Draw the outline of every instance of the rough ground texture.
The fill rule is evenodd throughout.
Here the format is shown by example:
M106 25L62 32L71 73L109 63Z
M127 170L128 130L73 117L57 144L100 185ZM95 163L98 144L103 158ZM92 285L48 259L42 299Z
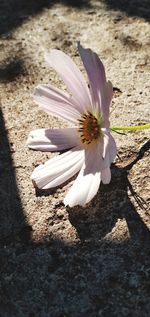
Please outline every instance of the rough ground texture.
M29 178L35 166L56 154L35 152L27 149L26 140L29 131L38 127L58 127L66 124L41 112L32 100L32 92L38 83L52 83L63 89L63 83L59 81L54 71L45 64L43 53L45 49L58 48L69 54L83 71L76 47L76 43L78 39L86 47L90 47L97 52L106 66L107 76L114 85L114 96L112 106L111 125L140 124L150 122L149 94L150 52L150 4L149 0L138 1L132 0L95 1L1 0L0 7L1 14L0 25L0 71L1 93L0 128L0 317L85 317L108 316L131 316L142 317L149 316L150 306L150 172L150 131L144 131L123 135L115 134L119 156L112 166L112 179L109 185L101 186L98 193L91 203L84 208L78 207L70 209L63 206L63 199L72 182L50 192L35 191Z

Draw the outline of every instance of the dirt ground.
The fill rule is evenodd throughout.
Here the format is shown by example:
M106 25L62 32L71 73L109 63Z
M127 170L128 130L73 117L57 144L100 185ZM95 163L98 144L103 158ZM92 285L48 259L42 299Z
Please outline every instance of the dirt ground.
M38 83L51 83L61 88L65 88L55 73L44 61L44 49L58 48L69 54L79 66L83 70L78 54L76 44L79 39L84 47L89 47L97 52L105 65L108 79L112 81L114 88L111 121L111 125L136 125L150 122L150 84L149 80L150 70L150 4L149 0L137 1L133 0L69 1L29 0L1 0L0 7L1 16L0 23L0 89L1 97L0 120L0 317L68 317L127 316L144 317L149 316L150 306L150 150L150 130L124 134L126 135L114 134L117 143L119 156L112 165L112 179L109 185L101 185L98 194L87 207L64 208L63 199L72 181L57 189L49 192L35 191L29 177L36 165L57 154L36 152L28 149L26 143L28 133L35 128L63 126L67 123L47 115L39 110L32 100L32 93Z

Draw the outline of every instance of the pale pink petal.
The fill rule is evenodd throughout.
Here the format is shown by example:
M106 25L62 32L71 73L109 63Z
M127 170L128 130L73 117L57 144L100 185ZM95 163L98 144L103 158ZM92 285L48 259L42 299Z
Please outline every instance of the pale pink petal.
M31 131L28 137L27 142L28 147L34 150L49 151L59 151L71 148L77 146L78 142L76 129L74 128L64 128L60 129L38 129Z
M105 169L109 166L111 165L110 156L108 151L106 151L106 154L104 158L104 138L100 140L97 145L97 149L99 157L99 165L100 171L104 170Z
M116 143L114 139L110 133L109 142L109 147L108 148L111 162L113 162L115 160L117 153L117 148Z
M38 86L35 91L33 96L34 100L38 103L43 110L49 114L58 117L60 117L66 120L75 124L80 115L79 111L75 108L74 103L73 105L67 95L60 90L57 89L52 86L46 87L48 86Z
M109 128L110 125L109 120L109 110L113 95L113 87L111 82L109 81L105 83L102 91L101 92L101 101L103 116L103 123L106 128Z
M51 53L46 53L45 57L47 62L49 63L52 68L54 68L66 85L71 93L73 97L74 103L76 100L76 106L78 106L78 111L83 112L89 105L90 107L91 101L89 91L89 90L83 77L82 74L76 65L71 58L64 53L58 50L52 50Z
M102 155L104 159L106 156L106 154L108 150L109 142L109 137L110 133L107 133L106 128L105 131L103 141L103 155Z
M108 115L109 117L109 107L111 100L113 91L112 90L112 86L110 82L106 82L106 79L105 70L103 65L97 54L95 53L90 49L84 49L78 42L78 47L81 58L87 73L89 80L90 88L92 96L93 105L102 113L104 121L106 121L105 127L109 127Z
M92 94L93 104L99 104L101 101L101 91L103 90L104 84L106 81L105 71L104 67L97 54L95 53L90 49L84 49L78 42L78 49L83 63L87 73L89 79L90 89Z
M114 139L110 133L106 131L104 134L104 138L103 141L104 139L103 152L103 157L107 162L108 160L108 162L107 166L111 166L110 165L114 160L115 159L117 154L117 150L116 143Z
M55 187L63 183L68 179L78 172L83 164L84 156L83 150L82 150L78 147L76 147L71 150L55 157L49 160L44 164L39 165L33 172L31 176L31 178L33 181L36 187L43 189L47 189Z
M49 84L50 85L39 85L36 89L38 90L38 94L43 95L46 97L61 103L71 107L74 109L76 109L79 114L78 106L77 108L76 104L73 101L72 97L67 93L61 90L54 86Z
M111 174L110 167L107 167L107 168L101 171L101 179L104 185L105 184L109 184L111 180Z
M97 150L97 145L92 151L88 149L85 152L85 161L79 174L73 185L66 196L64 200L65 205L69 205L71 207L78 205L84 206L87 203L95 196L99 188L101 178L100 173L99 154Z

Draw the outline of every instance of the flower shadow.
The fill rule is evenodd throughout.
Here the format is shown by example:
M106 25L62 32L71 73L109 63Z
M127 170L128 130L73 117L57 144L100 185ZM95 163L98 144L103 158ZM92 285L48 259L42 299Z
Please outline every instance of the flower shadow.
M128 176L132 168L137 162L143 158L145 152L150 149L150 141L147 141L141 148L139 152L132 162L128 164L123 167L120 167L114 164L112 166L112 179L110 185L101 185L100 189L97 195L93 201L87 206L83 208L78 206L74 208L67 207L71 224L75 227L79 237L82 241L89 240L99 240L103 238L112 231L116 223L120 219L124 219L127 224L127 228L131 239L136 239L138 235L144 240L150 239L150 232L140 216L137 211L129 196L128 192L130 192L130 196L134 198L135 202L143 211L145 213L147 209L146 203L134 190Z

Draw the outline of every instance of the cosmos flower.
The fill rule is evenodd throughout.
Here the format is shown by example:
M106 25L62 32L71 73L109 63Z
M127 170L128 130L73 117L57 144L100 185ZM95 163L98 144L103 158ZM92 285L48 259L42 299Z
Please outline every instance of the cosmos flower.
M109 183L111 179L110 165L114 161L117 152L115 140L110 133L109 113L109 109L113 93L112 85L110 81L106 81L105 69L97 54L90 49L84 49L78 42L78 47L79 53L88 76L89 88L80 71L71 58L59 50L53 50L46 54L46 60L50 66L54 68L66 85L69 92L68 94L51 85L41 85L36 88L34 95L34 100L44 111L53 116L65 119L69 124L69 128L39 129L33 130L29 135L27 142L29 148L36 150L47 151L57 151L68 150L61 154L36 167L31 176L35 186L41 189L47 189L59 186L78 173L78 175L64 200L65 205L72 207L76 205L84 205L90 201L97 193L101 181L105 184Z

